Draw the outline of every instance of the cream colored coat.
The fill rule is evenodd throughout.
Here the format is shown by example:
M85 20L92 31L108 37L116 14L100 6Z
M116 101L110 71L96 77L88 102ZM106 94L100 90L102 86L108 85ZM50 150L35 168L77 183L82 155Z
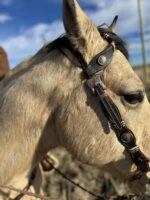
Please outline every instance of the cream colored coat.
M10 72L0 86L0 148L1 146L0 157L1 162L0 169L0 184L17 186L18 182L29 176L31 171L41 160L48 151L56 147L61 146L65 147L75 158L85 163L99 167L102 172L107 171L127 181L136 168L133 164L128 154L117 140L113 131L109 126L106 120L97 100L91 93L87 87L81 75L82 70L75 65L76 61L71 63L58 49L49 53L41 52L30 59L24 62ZM134 132L137 139L137 143L146 155L150 157L150 150L149 146L150 138L150 106L145 94L144 102L132 106L122 99L121 95L136 91L144 91L143 84L133 71L129 63L120 51L116 50L114 54L112 62L102 75L102 79L107 87L107 92L118 107L127 126ZM109 44L101 38L99 33L93 24L81 9L75 0L63 0L63 11L64 23L67 35L81 52L88 63L96 54L98 54ZM145 188L144 176L141 180L133 184L138 191L144 192ZM69 54L67 49L65 53Z

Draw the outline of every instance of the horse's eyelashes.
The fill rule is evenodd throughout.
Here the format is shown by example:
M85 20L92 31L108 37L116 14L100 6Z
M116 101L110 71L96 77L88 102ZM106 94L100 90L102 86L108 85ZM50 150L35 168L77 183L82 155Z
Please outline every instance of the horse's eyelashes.
M144 96L145 96L143 92L133 92L135 93L127 94L123 95L124 100L128 103L131 104L135 104L140 103L144 100Z

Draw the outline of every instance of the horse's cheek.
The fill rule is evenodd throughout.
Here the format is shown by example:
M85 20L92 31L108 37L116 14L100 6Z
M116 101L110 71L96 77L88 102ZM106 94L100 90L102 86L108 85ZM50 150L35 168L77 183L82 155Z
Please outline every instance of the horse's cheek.
M98 102L93 100L89 101L88 95L83 90L79 89L72 96L72 97L67 100L61 111L58 115L59 115L59 125L58 132L61 143L61 145L65 147L72 155L83 162L90 164L94 164L98 166L103 165L113 160L116 152L116 145L109 145L112 144L114 139L116 144L116 139L114 134L109 134L109 129L107 121L101 119L105 118L101 116L102 112ZM97 113L92 110L97 109Z

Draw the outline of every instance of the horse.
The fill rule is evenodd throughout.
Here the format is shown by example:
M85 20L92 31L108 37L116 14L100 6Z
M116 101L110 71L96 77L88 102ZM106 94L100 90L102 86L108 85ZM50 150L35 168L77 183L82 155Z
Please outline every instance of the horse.
M96 97L87 84L86 77L80 64L80 59L86 63L90 63L93 58L101 52L104 52L107 47L109 42L106 38L112 34L115 41L109 50L112 55L107 67L96 74L102 81L105 86L105 90L114 103L117 107L127 127L134 133L137 143L144 155L140 152L143 157L139 162L143 159L142 166L148 162L145 158L144 154L150 157L149 140L150 142L150 106L146 96L144 87L142 82L134 72L127 58L127 52L121 39L115 33L115 25L116 19L105 31L105 38L102 36L104 29L96 27L82 9L76 0L63 0L63 20L66 34L40 49L34 56L23 62L9 72L5 79L0 82L0 144L1 148L0 157L1 162L0 169L0 185L13 186L22 188L23 190L25 186L19 186L20 182L24 180L28 181L34 169L40 170L39 164L43 159L47 152L60 146L65 148L76 159L84 163L98 167L102 173L107 172L124 180L129 182L132 191L141 194L145 193L147 181L147 176L145 172L137 179L130 181L137 170L137 164L126 149L118 140L116 136L115 131L110 125L109 121L105 114L106 110L103 109ZM38 184L38 188L35 189L36 193L40 193L42 181L40 177ZM95 63L100 65L106 61L106 60L104 56ZM68 43L72 45L74 52L70 51ZM140 153L136 146L132 151ZM22 199L26 199L25 195Z
M7 54L3 48L1 46L0 48L0 80L1 80L5 77L9 70L9 65L8 61Z

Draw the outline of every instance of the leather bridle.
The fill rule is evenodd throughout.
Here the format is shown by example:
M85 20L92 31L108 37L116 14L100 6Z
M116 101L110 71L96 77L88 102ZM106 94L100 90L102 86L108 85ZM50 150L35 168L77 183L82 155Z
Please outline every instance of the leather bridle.
M86 80L88 86L92 92L97 98L98 99L103 110L103 112L107 119L111 127L115 133L118 140L124 147L125 149L129 154L134 164L136 165L137 169L135 174L132 178L132 180L141 178L143 175L150 171L150 167L149 165L150 159L145 156L144 154L137 145L136 140L136 138L134 134L127 126L123 120L119 110L118 108L110 97L106 93L106 88L100 77L100 73L99 75L98 72L101 72L108 67L112 60L116 45L114 41L109 37L109 33L107 33L102 35L104 39L108 41L109 45L106 49L98 54L91 60L89 64L86 62L83 56L77 48L76 50L70 41L68 44L65 44L65 48L66 48L76 57L79 62L82 69L87 78L87 82ZM61 47L61 51L65 51L62 49Z
M64 52L64 48L67 48L76 58L80 64L80 66L82 69L87 78L86 82L88 86L92 92L98 99L103 110L103 112L109 123L111 127L115 133L118 140L124 147L125 149L129 154L131 158L131 159L136 166L137 168L135 175L131 178L131 181L136 179L140 179L143 175L150 171L150 167L149 165L150 159L145 156L144 154L137 145L136 142L136 138L133 132L128 128L123 120L119 110L118 108L113 101L107 94L105 85L101 79L99 72L103 71L108 67L112 60L116 48L116 44L114 40L110 37L109 33L105 33L100 35L109 43L108 47L103 51L99 53L91 60L89 64L86 62L83 56L78 49L75 49L72 43L66 38L66 42L59 47L58 48L63 54L69 58L67 54ZM28 185L24 188L24 191L27 191L30 187L31 186L35 176L35 171L33 171L29 180L29 181ZM14 199L17 200L21 199L24 195L24 193L21 193ZM63 174L56 169L56 170L64 176ZM71 183L75 184L72 180ZM79 188L86 190L82 187ZM53 50L56 47L52 47ZM45 47L48 48L48 46ZM52 164L49 165L52 166Z

